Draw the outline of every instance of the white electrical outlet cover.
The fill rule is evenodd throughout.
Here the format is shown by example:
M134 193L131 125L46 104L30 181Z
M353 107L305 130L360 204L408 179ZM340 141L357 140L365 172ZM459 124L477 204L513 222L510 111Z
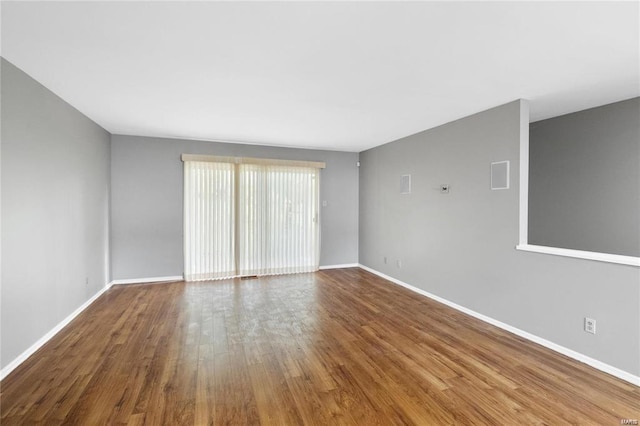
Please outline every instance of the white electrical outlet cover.
M585 317L585 321L584 326L585 331L589 333L596 334L596 320L589 318Z

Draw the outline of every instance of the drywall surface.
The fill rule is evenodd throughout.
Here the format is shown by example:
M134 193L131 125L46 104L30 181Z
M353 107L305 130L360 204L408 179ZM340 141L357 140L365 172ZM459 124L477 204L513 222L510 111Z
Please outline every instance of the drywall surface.
M360 263L409 284L485 315L633 374L640 374L640 272L636 267L519 251L514 248L518 243L520 102L513 102L360 153ZM490 191L490 162L509 160L511 187L507 190ZM400 195L400 177L411 173L412 194ZM583 317L597 319L597 335L583 332ZM439 184L450 184L450 193L441 194Z
M2 58L1 83L2 154L1 163L2 230L1 343L1 366L5 366L26 350L105 286L109 280L109 217L110 134L54 94L7 61Z
M533 123L530 127L529 217L529 244L633 256L640 257L640 163L640 97Z
M187 140L114 135L112 141L112 260L113 280L176 276L183 275L183 165L180 154L196 154L319 161L326 161L326 168L321 171L321 200L327 202L327 207L321 207L321 251L320 266L358 263L358 153L298 149Z

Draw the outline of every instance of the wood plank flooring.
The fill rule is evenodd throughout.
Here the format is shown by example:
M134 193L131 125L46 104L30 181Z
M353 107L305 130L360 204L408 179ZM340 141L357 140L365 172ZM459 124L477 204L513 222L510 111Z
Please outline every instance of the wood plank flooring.
M357 424L361 425L532 424L578 424L619 425L622 419L640 419L640 388L634 386L392 284L365 271L355 268L246 280L119 286L112 288L1 383L0 404L1 424L108 424L189 425L226 424L303 425Z

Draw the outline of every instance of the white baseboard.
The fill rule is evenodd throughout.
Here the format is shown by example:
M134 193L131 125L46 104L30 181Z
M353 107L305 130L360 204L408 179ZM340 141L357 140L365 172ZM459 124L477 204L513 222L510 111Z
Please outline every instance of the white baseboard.
M337 269L344 268L350 268L357 267L361 266L357 263L352 263L350 264L343 264L329 265L321 266L320 265L319 270Z
M379 276L393 283L404 287L417 293L439 302L478 319L538 344L604 372L640 387L640 377L570 349L497 320L464 307L448 300L425 291L361 264L358 264L360 268Z
M148 283L154 283L176 281L180 281L184 280L183 276L167 276L163 277L140 278L132 279L124 279L114 280L110 282L110 285L139 284Z
M111 287L110 283L103 288L69 315L43 336L30 347L3 368L0 371L0 380L2 380L10 373L39 349L67 325Z

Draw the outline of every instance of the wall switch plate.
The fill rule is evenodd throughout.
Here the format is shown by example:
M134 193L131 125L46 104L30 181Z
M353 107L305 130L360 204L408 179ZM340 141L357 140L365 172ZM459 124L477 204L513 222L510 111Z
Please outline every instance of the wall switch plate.
M411 194L411 176L412 175L408 174L407 175L403 175L401 176L400 189L400 194Z
M440 192L444 194L448 194L450 191L450 185L448 184L441 184L440 187Z
M595 319L587 318L585 316L584 323L584 331L592 334L596 334L596 321Z
M402 267L402 263L401 260L397 260L397 267L400 268Z
M322 207L327 207L328 203L326 200L323 200L322 203Z

